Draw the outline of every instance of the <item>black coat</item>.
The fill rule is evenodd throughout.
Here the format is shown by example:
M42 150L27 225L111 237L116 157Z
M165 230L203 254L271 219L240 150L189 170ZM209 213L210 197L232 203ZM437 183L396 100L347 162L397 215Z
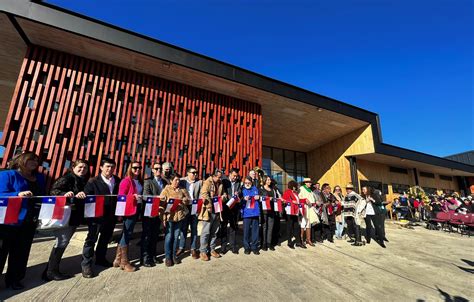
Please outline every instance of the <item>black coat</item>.
M76 176L73 172L69 172L64 175L54 182L51 189L50 194L54 196L62 196L68 192L72 191L75 194L84 191L84 188L87 182L87 179ZM83 222L84 210L84 204L83 200L76 198L71 198L70 200L72 207L70 220L68 225L74 226L78 226Z
M226 204L226 202L232 198L232 184L230 180L228 179L223 179L222 181L223 189L223 193L227 193L228 198L224 203L224 211L228 211L229 210ZM242 196L241 188L242 190L242 182L238 179L234 184L234 195L238 195L241 200ZM234 212L239 212L240 208L240 206L234 206L232 210Z
M84 191L87 195L117 195L119 190L120 178L114 175L115 182L114 187L111 194L108 186L103 180L101 175L99 175L90 179L85 186ZM115 210L117 199L117 197L106 196L104 199L104 216L115 216ZM99 220L102 218L90 218L93 219Z

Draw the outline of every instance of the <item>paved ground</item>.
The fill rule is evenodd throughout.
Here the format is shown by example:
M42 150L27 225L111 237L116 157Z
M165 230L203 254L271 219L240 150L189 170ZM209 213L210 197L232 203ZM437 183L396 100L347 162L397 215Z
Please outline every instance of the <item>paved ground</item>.
M387 236L390 241L385 249L373 243L364 247L354 247L339 239L333 244L327 243L305 250L291 250L284 244L274 252L264 252L260 255L244 255L242 248L239 255L227 254L223 257L206 263L186 256L181 264L171 268L160 265L154 268L143 268L134 273L127 273L115 268L100 271L99 276L93 279L83 279L80 274L80 253L85 232L77 233L67 251L61 267L64 272L76 274L75 278L60 282L44 283L39 279L53 242L48 237L38 237L33 245L25 284L27 288L19 293L6 289L0 284L0 299L15 301L58 301L62 300L101 301L118 300L147 301L155 300L172 301L210 301L223 299L233 301L282 301L461 301L474 300L474 238L416 227L412 229L403 229L387 221ZM110 260L114 251L113 245L109 245ZM134 251L138 253L138 247L134 246Z

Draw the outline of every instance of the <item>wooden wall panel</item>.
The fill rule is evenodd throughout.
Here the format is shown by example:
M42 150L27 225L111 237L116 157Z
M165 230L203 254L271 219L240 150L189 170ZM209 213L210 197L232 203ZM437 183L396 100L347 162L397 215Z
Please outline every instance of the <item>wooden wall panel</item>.
M349 156L374 152L374 145L371 126L369 125L333 141L307 153L308 157L308 173L311 178L321 183L328 183L333 186L337 185L344 186L351 181L349 160L345 157Z
M11 157L22 150L35 151L43 161L41 170L49 176L49 181L60 176L73 160L80 158L90 160L92 176L97 173L100 160L106 157L114 159L118 164L118 174L122 176L129 162L135 159L150 167L154 161L169 161L173 163L177 172L184 174L187 165L196 165L202 176L212 173L215 168L222 168L227 172L232 167L241 168L243 175L256 165L261 165L262 147L261 128L262 122L261 105L178 83L38 46L31 46L27 51L16 86L0 143L6 149L0 166L5 167Z

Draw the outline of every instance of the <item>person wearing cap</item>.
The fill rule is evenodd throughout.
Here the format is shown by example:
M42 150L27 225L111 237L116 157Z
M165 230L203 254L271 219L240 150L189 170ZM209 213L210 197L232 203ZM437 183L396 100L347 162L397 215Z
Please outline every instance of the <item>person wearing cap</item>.
M363 244L361 237L360 226L361 220L365 218L365 200L358 194L354 191L354 187L352 183L346 184L346 195L343 201L343 209L342 209L347 226L348 230L348 234L350 238L349 242L354 243L351 245L358 246L362 246Z
M198 219L202 222L202 226L200 242L200 257L202 261L210 261L208 254L210 251L210 255L215 258L219 258L222 256L216 251L217 239L222 219L222 212L216 214L212 200L215 197L222 196L223 192L223 188L221 180L223 172L217 168L214 173L203 182L200 196L203 200L203 204Z
M317 218L316 214L312 209L312 205L316 203L315 197L312 191L311 192L311 187L312 183L311 178L303 178L303 184L300 186L298 196L301 202L305 208L304 214L305 215L301 214L301 242L309 245L314 247L315 246L311 239L311 226L317 222ZM306 235L306 242L304 238L305 233Z

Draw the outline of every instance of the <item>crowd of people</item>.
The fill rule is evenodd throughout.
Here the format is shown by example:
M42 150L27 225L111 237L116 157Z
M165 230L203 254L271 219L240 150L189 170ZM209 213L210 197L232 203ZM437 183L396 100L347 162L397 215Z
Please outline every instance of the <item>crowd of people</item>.
M394 216L398 219L413 219L421 221L427 221L436 218L437 213L441 212L450 213L456 213L465 214L474 213L473 199L473 195L469 195L465 197L460 197L457 193L449 194L431 194L424 197L418 196L411 196L405 192L403 194L393 200L392 209Z
M386 212L380 193L369 187L363 187L360 196L349 182L343 190L338 184L333 189L326 183L321 185L306 177L301 184L291 180L283 192L279 190L275 180L256 167L243 177L238 169L232 168L226 176L219 168L203 181L198 179L199 171L193 166L188 166L184 178L174 172L172 163L153 163L151 177L143 180L143 168L140 162L135 161L129 162L124 179L115 176L116 164L112 159L102 159L97 176L89 177L89 164L84 160L76 160L66 174L53 182L50 192L46 191L44 175L38 172L39 156L30 152L25 152L10 160L9 170L0 171L0 196L23 196L19 222L14 225L0 224L0 267L2 271L8 257L8 266L5 278L6 286L15 289L23 289L22 280L25 276L28 258L37 226L40 206L34 196L67 196L71 212L69 223L65 226L54 230L55 242L41 278L46 281L67 279L72 276L59 272L60 261L78 225L87 225L88 231L83 247L81 264L83 277L90 278L96 276L92 266L116 267L128 272L133 272L138 268L129 261L129 247L136 223L141 219L140 262L142 267L152 267L162 262L156 251L160 232L164 232L164 265L168 267L179 264L182 255L187 249L187 238L189 233L191 258L209 261L211 257L218 258L229 252L238 254L241 244L245 254L259 255L261 251L272 251L286 239L289 249L306 249L324 241L333 242L347 234L353 246L361 246L374 240L384 248L386 241L384 223ZM104 196L102 217L84 218L85 200L91 196ZM133 197L137 207L135 214L127 216L116 216L117 195ZM105 255L117 222L122 224L122 232L117 244L114 261L110 262ZM159 214L155 217L143 215L145 207L144 196L159 196ZM237 242L239 220L243 220L243 242ZM172 200L179 200L179 204L171 210L167 206ZM361 224L366 221L365 241L362 240ZM220 210L213 206L216 197L222 201ZM281 221L286 221L286 233L281 226ZM201 201L200 209L196 211L197 201ZM200 221L201 231L198 237L198 225Z

